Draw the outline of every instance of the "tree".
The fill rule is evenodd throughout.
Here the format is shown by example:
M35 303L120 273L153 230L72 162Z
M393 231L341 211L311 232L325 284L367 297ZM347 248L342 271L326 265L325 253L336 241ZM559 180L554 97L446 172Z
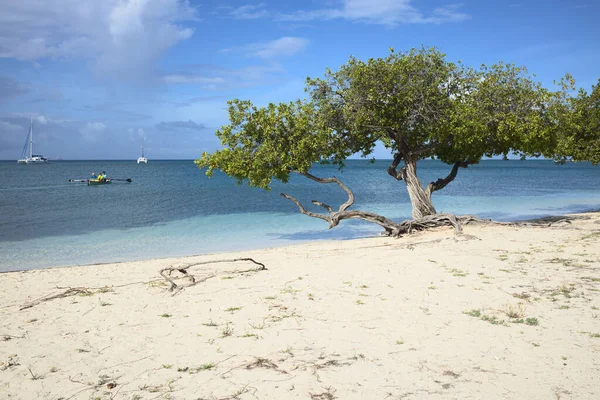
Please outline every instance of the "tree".
M592 92L588 94L585 90L581 89L576 97L568 98L560 104L559 117L560 122L557 134L557 145L555 150L554 157L564 161L568 156L574 161L589 161L594 165L600 164L600 79L597 84L592 86Z
M413 218L417 219L436 212L431 200L432 193L442 189L455 179L459 169L478 162L483 156L504 155L512 151L538 152L550 146L552 122L546 111L554 96L526 74L526 69L502 63L474 70L445 60L445 55L434 49L414 49L406 53L391 53L386 59L371 59L365 62L352 58L336 72L327 71L325 79L308 79L308 89L325 125L352 144L352 150L367 155L372 152L377 142L381 141L392 153L394 158L387 171L391 176L406 183L413 207ZM423 187L417 176L417 160L433 157L453 166L448 175Z
M431 198L432 193L442 189L455 179L459 169L478 162L484 156L505 155L512 151L527 154L537 154L549 150L553 144L552 128L557 124L548 111L556 96L529 77L526 70L510 64L482 65L478 70L447 61L445 55L434 49L414 49L405 53L391 52L386 58L369 59L366 63L353 57L336 72L327 70L323 79L307 79L307 89L310 99L258 108L247 101L229 101L229 123L216 132L225 148L212 154L205 153L195 163L211 175L214 169L219 169L241 182L247 180L250 185L268 189L272 178L287 182L291 173L298 173L321 183L337 183L348 195L348 200L335 212L328 204L312 201L328 211L329 215L308 212L297 200L290 196L281 194L296 203L302 213L329 221L331 227L344 218L361 218L377 223L393 234L406 231L407 225L399 225L381 216L362 211L348 211L354 199L351 191L336 178L321 179L308 172L315 162L328 162L343 168L345 159L356 152L368 157L379 141L394 155L387 173L397 180L405 182L413 208L413 218L417 220L436 214ZM417 176L417 161L433 157L452 166L448 175L423 187Z

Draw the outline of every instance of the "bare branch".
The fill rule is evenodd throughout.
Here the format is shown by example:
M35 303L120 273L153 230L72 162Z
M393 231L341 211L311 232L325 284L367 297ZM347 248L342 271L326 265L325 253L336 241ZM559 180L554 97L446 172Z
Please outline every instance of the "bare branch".
M348 208L354 203L354 196L351 190L334 176L330 178L320 178L313 175L307 172L293 171L300 174L310 179L320 183L336 183L345 191L348 196L348 200L343 204L339 207L339 212L343 212Z
M392 161L392 163L388 169L388 174L395 178L395 179L399 181L403 179L401 171L397 170L398 165L399 165L403 158L403 154L399 152L394 155L393 163Z
M470 163L468 162L455 162L451 171L447 177L438 179L438 180L429 184L426 189L426 193L429 198L433 192L442 189L455 179L459 168L467 168Z
M325 220L329 223L329 228L336 227L343 219L358 219L374 223L384 228L386 236L398 237L404 234L409 234L413 232L441 226L453 226L457 235L462 234L461 218L455 216L450 214L436 214L427 216L416 220L409 220L398 223L380 215L369 212L358 210L347 210L345 206L351 204L354 198L351 191L335 177L329 178L319 178L307 173L300 173L308 178L321 183L336 183L346 191L349 196L349 200L340 207L339 211L334 211L329 205L313 200L313 203L322 207L329 211L329 215L316 213L306 210L302 204L292 196L282 193L281 196L294 202L298 207L301 213L313 217ZM395 160L399 163L402 157L397 153ZM405 168L402 168L399 173L406 173ZM468 222L474 219L470 217L463 222Z
M285 198L294 202L298 207L301 213L309 216L322 219L326 221L331 222L330 218L327 216L323 214L314 213L307 210L304 207L298 200L291 196L284 193L280 193L281 196Z
M238 258L236 259L230 259L207 261L194 263L181 266L174 266L166 267L160 270L159 273L166 281L170 283L169 291L173 292L173 296L182 290L217 276L217 273L212 273L198 279L193 275L188 272L188 269L199 265L219 263L229 263L243 261L248 261L260 266L256 268L240 271L228 271L227 274L254 272L267 270L266 266L262 263L258 262L251 258ZM184 276L182 277L188 279L190 283L184 284L177 284L174 280L178 278L172 278L171 275L174 272L178 272Z
M354 202L354 196L350 189L335 177L327 178L319 178L309 173L305 173L297 171L293 171L319 183L336 183L348 194L348 200L340 206L338 211L333 211L332 207L324 203L314 200L311 203L323 207L329 211L329 215L316 213L306 210L300 202L292 196L282 193L281 196L294 202L297 206L302 214L328 221L330 229L338 225L341 220L346 219L360 219L372 222L382 226L388 232L396 232L396 223L382 216L367 212L356 210L346 211Z
M312 200L312 203L319 206L324 208L330 212L330 213L334 213L333 212L332 208L328 204L320 202L316 200Z

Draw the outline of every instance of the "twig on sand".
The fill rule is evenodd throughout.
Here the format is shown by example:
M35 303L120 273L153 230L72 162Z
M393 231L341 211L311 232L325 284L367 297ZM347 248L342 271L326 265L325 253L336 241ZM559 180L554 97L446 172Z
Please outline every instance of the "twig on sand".
M110 390L116 388L114 387L120 386L115 382L121 377L110 377L106 375L103 375L99 377L99 380L95 384L90 382L86 383L82 381L74 379L74 377L70 376L68 378L71 382L80 384L86 386L85 388L79 390L66 399L67 400L74 398L80 394L87 391L91 390L95 392L99 389L106 386L106 388ZM80 373L74 376L77 377L84 375ZM111 399L114 398L111 394Z
M277 365L270 360L265 358L258 358L254 361L250 363L249 363L244 367L249 370L257 368L261 368L272 369L279 372L284 374L288 374L288 372L280 369Z
M98 370L97 373L99 373L104 370L113 368L119 366L134 363L138 362L151 357L152 356L147 356L142 358L134 360L121 363L107 367L104 367Z
M60 298L64 298L73 296L77 295L86 296L90 296L97 293L104 293L108 291L113 291L113 288L122 287L140 284L145 284L148 282L133 282L128 284L106 286L100 287L63 287L57 286L56 288L64 291L60 293L47 295L24 305L19 308L19 312L20 311L33 307L47 301L49 301Z
M195 266L215 263L227 263L245 261L249 261L259 266L260 267L239 271L228 271L227 274L236 273L241 274L249 272L255 272L267 270L265 265L250 258L239 258L235 259L231 259L207 261L189 264L181 266L172 266L164 268L159 271L160 275L171 285L169 291L173 292L172 296L184 289L206 281L218 275L217 273L210 274L198 279L193 275L188 272L188 269ZM174 280L179 278L185 278L190 282L183 284L177 284ZM178 272L184 276L174 278L171 276L173 272Z
M24 336L18 336L6 334L0 334L0 339L2 339L4 341L8 341L14 339L22 339L26 337Z
M50 295L45 296L22 306L19 311L33 307L44 302L60 298L64 298L81 294L82 295L91 295L92 293L89 288L83 287L77 287L73 288L70 288L65 291L61 293Z

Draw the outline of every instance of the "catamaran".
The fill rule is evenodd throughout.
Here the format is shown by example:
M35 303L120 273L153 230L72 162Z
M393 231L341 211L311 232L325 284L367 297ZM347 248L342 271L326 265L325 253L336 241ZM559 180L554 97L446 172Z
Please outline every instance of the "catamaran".
M33 118L31 118L30 129L22 152L21 157L17 162L20 164L36 164L47 163L50 161L41 155L37 155L33 154ZM27 150L29 150L29 156L27 156Z
M144 157L144 147L142 142L141 151L142 149L142 153L141 157L138 158L137 161L138 164L143 163L147 163L148 161L146 157Z

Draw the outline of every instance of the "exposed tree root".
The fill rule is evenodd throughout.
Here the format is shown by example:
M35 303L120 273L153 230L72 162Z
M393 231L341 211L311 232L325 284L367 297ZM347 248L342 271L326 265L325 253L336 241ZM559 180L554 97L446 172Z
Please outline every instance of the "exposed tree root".
M413 232L444 226L453 226L456 235L462 234L462 226L461 219L452 214L434 214L418 219L405 221L398 224L397 232L393 232L393 236L399 236L403 234L409 234Z
M181 266L172 266L164 268L159 271L160 275L171 285L169 291L173 292L172 296L184 289L199 284L218 275L217 273L212 273L199 278L197 278L188 272L188 269L200 265L230 262L249 261L259 266L260 267L239 271L230 271L227 273L236 273L240 274L250 272L254 272L267 270L265 265L250 258L239 258L233 259L207 261L189 264ZM174 280L182 278L189 281L186 283L181 283L177 284ZM183 276L176 277L172 277L173 272L178 272Z

